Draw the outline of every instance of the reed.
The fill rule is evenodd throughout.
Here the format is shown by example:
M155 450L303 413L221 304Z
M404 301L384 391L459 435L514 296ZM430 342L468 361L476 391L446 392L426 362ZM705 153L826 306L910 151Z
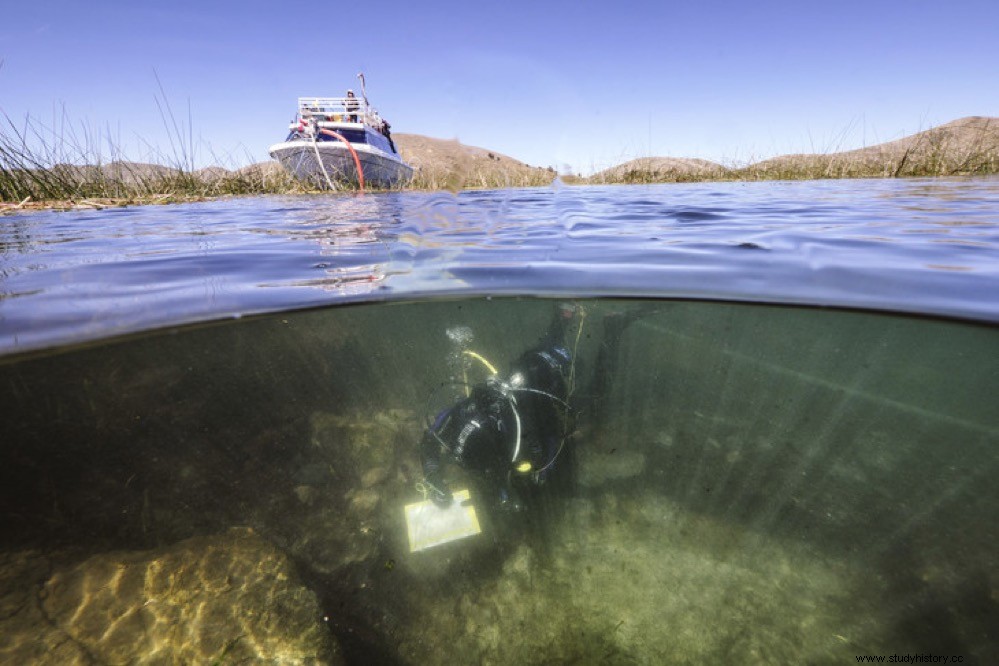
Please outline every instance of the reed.
M152 163L128 161L110 132L64 122L52 127L30 118L19 124L0 114L0 214L26 208L99 208L118 205L170 203L236 195L305 193L312 191L274 162L242 166L233 158L211 154L214 166L197 170L190 124L179 123L165 97L157 103L170 140L169 155L150 148ZM628 184L739 181L987 175L999 173L999 124L993 118L967 118L892 142L845 152L786 156L729 167L703 161L666 158L642 158L587 178L568 176L561 178L565 184ZM392 190L453 190L550 186L556 175L555 170L504 163L490 152L489 159L452 164L429 161L418 167L413 179Z
M556 175L553 169L529 168L507 171L492 169L474 169L467 171L456 170L439 167L417 168L412 180L400 189L459 191L465 189L492 189L547 186L551 184Z
M29 118L21 126L2 115L0 133L0 201L23 207L44 202L57 202L54 207L78 207L177 202L229 195L300 192L302 186L280 168L270 169L258 165L231 169L219 166L196 170L187 152L178 155L176 160L157 160L175 163L170 166L128 161L106 133L95 140L89 131L81 141L78 134L66 135Z
M275 162L240 167L235 159L211 154L212 167L195 169L191 150L178 148L177 140L171 142L171 155L154 154L155 163L134 162L127 159L107 133L86 132L83 140L30 119L19 125L3 115L0 130L0 212L37 207L58 208L99 208L118 205L170 203L236 195L307 193L314 191L294 178ZM527 167L515 170L419 168L412 181L392 189L447 190L544 186L550 184L555 175L553 170Z
M668 183L686 183L724 180L728 179L723 170L706 172L702 171L691 171L680 169L664 169L642 168L624 168L620 173L610 174L601 174L588 178L580 178L562 179L568 183L607 184L645 184Z
M640 159L581 180L585 183L643 184L652 183L727 181L798 180L990 175L999 173L999 123L993 118L972 117L962 119L891 142L850 151L791 155L751 162L741 166L719 167L715 170L687 168L673 169L655 167L655 161L669 158Z

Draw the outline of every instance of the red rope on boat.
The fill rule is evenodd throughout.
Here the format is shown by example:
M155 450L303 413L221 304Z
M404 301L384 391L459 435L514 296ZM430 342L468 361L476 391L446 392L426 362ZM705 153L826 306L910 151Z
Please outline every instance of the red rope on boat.
M362 193L364 190L364 176L362 167L358 156L355 150L350 143L343 136L336 132L322 127L319 132L336 138L345 143L354 159L357 170L359 182L359 189Z

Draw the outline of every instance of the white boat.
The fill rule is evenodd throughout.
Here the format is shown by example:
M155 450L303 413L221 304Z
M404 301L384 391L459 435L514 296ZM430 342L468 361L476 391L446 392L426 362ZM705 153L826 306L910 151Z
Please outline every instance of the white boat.
M289 133L285 141L271 146L269 150L270 156L278 161L299 180L319 189L338 189L345 186L359 186L390 187L404 184L412 178L413 168L402 160L391 138L389 126L369 104L365 94L356 98L349 90L347 97L304 97L298 99L298 109L295 119L289 126Z

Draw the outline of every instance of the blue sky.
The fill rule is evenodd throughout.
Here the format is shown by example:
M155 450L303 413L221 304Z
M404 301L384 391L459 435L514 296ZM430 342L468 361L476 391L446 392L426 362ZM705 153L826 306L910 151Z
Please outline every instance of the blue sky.
M157 103L161 95L157 77L200 167L217 159L241 164L266 159L268 145L282 139L299 95L340 95L364 70L370 99L397 131L454 139L510 155L531 164L590 172L637 156L664 155L739 163L784 153L847 149L891 139L966 115L999 115L999 4L998 0L823 2L566 2L283 2L47 2L7 2L0 25L0 109L20 123L26 114L67 134L62 118L69 119L80 142L108 137L134 159L173 154Z

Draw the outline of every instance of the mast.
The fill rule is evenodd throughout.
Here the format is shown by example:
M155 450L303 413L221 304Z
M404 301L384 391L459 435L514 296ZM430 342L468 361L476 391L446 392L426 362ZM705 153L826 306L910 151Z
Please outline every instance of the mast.
M366 108L369 104L366 95L365 78L363 72L357 73L357 78L360 80L362 93L362 97L364 101Z

